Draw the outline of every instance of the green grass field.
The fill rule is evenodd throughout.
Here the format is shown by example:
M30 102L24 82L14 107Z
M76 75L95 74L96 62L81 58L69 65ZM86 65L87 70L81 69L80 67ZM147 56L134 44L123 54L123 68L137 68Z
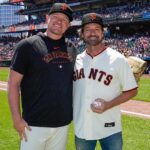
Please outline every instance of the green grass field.
M140 80L139 84L138 95L135 97L133 98L136 100L141 100L145 101L150 102L150 78L144 78L143 76Z
M150 148L150 120L142 119L134 117L131 117L123 115L122 119L123 127L124 148L123 150L149 150ZM0 91L0 150L19 150L19 138L16 132L13 128L11 117L9 109L7 100L7 96L6 92ZM68 142L67 146L67 150L75 150L74 142L73 125L74 124L71 124L69 129ZM96 150L100 150L99 146L97 146Z
M9 70L8 68L2 68L1 66L0 71L0 81L7 81L8 80L8 76Z

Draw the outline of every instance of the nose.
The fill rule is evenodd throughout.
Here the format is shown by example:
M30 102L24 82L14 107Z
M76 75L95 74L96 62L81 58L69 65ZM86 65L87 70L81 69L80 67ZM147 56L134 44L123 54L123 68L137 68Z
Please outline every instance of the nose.
M96 30L92 29L91 31L90 29L90 34L92 35L96 35Z
M57 22L62 23L63 19L63 18L58 17L57 20Z

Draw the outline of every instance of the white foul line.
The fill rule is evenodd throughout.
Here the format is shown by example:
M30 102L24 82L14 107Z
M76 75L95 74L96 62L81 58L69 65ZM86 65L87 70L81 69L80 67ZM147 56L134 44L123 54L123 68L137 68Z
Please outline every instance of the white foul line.
M120 111L123 113L130 114L140 116L150 118L150 115L139 113L133 112L122 110Z
M0 88L0 90L7 91L7 88Z
M8 86L6 85L8 84L0 82L0 85Z

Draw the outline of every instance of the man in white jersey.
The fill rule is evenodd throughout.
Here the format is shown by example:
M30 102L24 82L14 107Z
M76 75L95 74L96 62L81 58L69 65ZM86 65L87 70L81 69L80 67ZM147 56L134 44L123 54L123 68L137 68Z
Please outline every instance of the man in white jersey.
M137 85L131 69L126 59L123 55L116 51L110 48L105 46L103 42L104 37L103 28L103 23L101 18L98 14L94 13L90 13L83 16L82 21L81 36L87 46L83 53L79 54L77 57L74 69L73 95L74 99L73 101L74 115L75 138L76 150L95 150L96 142L99 141L102 148L102 150L122 150L122 137L121 118L121 114L118 105L127 101L133 97L137 94Z

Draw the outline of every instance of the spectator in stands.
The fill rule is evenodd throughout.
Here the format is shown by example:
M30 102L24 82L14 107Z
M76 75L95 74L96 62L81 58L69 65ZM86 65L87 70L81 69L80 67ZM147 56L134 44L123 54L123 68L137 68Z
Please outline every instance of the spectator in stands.
M48 27L45 33L40 33L36 35L26 39L22 40L18 45L12 60L8 84L8 97L14 125L15 128L19 134L21 139L21 150L66 150L67 133L68 129L68 125L72 120L72 90L73 56L74 47L69 44L69 52L67 44L65 40L64 34L69 27L72 20L72 10L67 4L61 3L55 3L51 8L49 13L48 22ZM21 114L20 105L22 102L22 116ZM21 103L20 100L20 95L19 90L21 90Z
M81 36L86 44L86 48L84 52L78 55L76 61L74 69L73 97L73 101L75 137L76 150L95 150L96 142L99 141L103 150L122 150L122 139L121 118L121 114L118 105L128 100L137 94L137 85L135 80L131 69L124 56L109 47L106 47L103 42L104 34L103 27L103 23L101 18L99 14L94 13L90 13L83 16L82 23Z
M150 63L146 69L146 73L149 74L150 74Z

